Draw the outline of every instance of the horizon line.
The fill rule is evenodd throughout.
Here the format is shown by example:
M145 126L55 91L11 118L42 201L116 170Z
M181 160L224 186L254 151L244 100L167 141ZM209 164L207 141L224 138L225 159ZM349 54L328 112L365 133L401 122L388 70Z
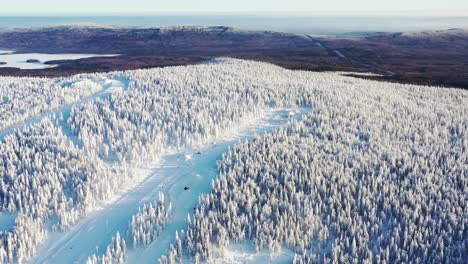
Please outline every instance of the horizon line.
M24 17L40 17L55 16L59 17L70 16L133 16L137 15L146 16L162 15L181 16L203 16L216 15L223 16L238 15L261 16L346 16L367 16L371 17L378 16L412 16L419 17L423 16L440 17L468 17L468 10L417 10L385 11L381 10L369 11L336 11L329 10L331 11L146 11L136 12L114 11L98 12L100 11L84 12L71 12L67 11L61 12L60 11L43 13L31 12L10 12L2 13L0 10L0 19L2 16L9 17L13 16Z

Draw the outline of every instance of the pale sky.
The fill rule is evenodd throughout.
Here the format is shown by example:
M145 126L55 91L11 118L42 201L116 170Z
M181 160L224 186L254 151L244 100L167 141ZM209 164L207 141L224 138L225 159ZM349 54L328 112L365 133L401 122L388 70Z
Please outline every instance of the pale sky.
M447 15L468 15L468 0L0 0L0 14L47 14L64 13L68 14L105 13L156 13L160 12L179 13L204 13L209 12L228 13L273 12L277 13L298 12L302 14L314 14L323 12L349 14L354 13L367 13L371 14L390 13L394 14L402 11L413 14L424 13Z

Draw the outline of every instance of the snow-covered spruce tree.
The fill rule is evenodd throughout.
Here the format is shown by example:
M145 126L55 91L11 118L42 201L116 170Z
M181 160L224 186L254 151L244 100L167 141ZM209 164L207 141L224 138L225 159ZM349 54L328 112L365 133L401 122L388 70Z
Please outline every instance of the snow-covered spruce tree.
M175 237L175 245L171 244L169 249L169 253L165 256L160 257L158 261L161 264L168 264L183 263L183 259L184 255L183 250L182 240L179 236L179 232L177 231L176 230ZM198 264L199 263L199 259L198 255L196 255L193 262L194 262Z
M37 247L43 240L46 234L42 226L42 220L23 215L20 215L16 220L15 228L12 230L4 233L0 231L0 263L12 263L14 262L23 263L34 255Z
M108 245L106 249L106 253L101 256L94 254L87 259L86 264L124 264L126 261L126 244L125 240L121 237L119 233L117 232L116 236L112 238L112 242Z
M51 217L56 216L58 221L53 226L62 229L66 229L78 220L86 211L95 206L96 202L107 198L112 186L117 185L118 179L111 179L113 169L104 166L97 160L85 155L82 151L70 143L68 139L54 123L48 119L44 120L21 131L7 136L4 141L0 142L0 210L13 212L18 211L22 216L17 219L14 229L3 233L0 237L4 243L0 243L0 262L22 262L32 257L39 243L43 241L45 234L43 226Z
M166 200L164 194L160 193L159 196L159 201L152 203L144 205L142 209L140 208L137 214L133 216L131 221L129 224L130 237L132 238L134 248L135 247L142 246L147 247L151 243L158 237L162 229L167 225L171 218L172 214L172 206L170 202Z
M468 177L468 142L465 137L468 130L468 95L465 91L394 84L348 79L338 76L334 87L314 87L313 112L304 119L276 132L239 145L225 156L219 164L220 176L212 185L212 192L202 197L184 238L184 252L194 260L200 258L210 261L216 258L228 244L252 240L258 250L266 248L274 252L281 246L291 248L298 254L294 261L298 263L355 263L443 263L464 263L466 258L466 186ZM164 263L179 262L177 248L172 246L168 256L159 260Z
M87 156L79 149L70 142L60 129L55 126L48 118L24 130L8 136L0 144L0 210L18 211L36 218L46 220L51 216L56 214L59 218L59 227L64 228L75 222L80 215L80 211L94 206L95 202L105 198L108 193L112 182L109 178L111 174L104 165L91 157Z

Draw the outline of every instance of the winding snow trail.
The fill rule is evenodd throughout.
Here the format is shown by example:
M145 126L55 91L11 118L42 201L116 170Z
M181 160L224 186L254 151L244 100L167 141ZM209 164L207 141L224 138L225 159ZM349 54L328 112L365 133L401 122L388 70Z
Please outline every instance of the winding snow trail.
M69 130L66 125L66 121L70 114L72 107L90 102L95 100L98 98L102 99L107 97L113 92L121 89L124 90L128 89L128 81L124 79L110 79L99 82L103 89L79 101L64 105L59 108L50 110L33 117L28 118L24 121L18 123L14 125L9 126L0 131L0 140L3 140L7 135L12 133L18 130L22 130L32 124L36 123L40 121L44 118L50 116L58 116L62 115L64 120L61 124L64 133L68 134Z
M187 214L192 214L194 208L198 202L198 196L202 193L208 193L211 189L211 181L217 175L216 161L221 158L223 153L240 141L250 140L258 135L270 132L279 127L285 126L291 118L301 119L310 109L301 109L293 113L286 109L267 110L261 118L253 119L242 125L235 131L199 148L186 148L173 154L164 155L157 165L144 168L143 172L147 174L135 187L129 189L113 202L90 214L66 232L56 232L49 234L48 239L40 249L32 263L84 263L88 257L94 253L102 254L114 235L119 231L126 239L128 245L131 240L127 235L129 221L143 204L157 200L158 192L163 192L172 202L174 214L170 224L165 228L157 239L146 248L128 249L128 263L154 263L162 255L166 254L170 244L174 242L176 230L185 229ZM190 189L184 192L184 187L188 187Z

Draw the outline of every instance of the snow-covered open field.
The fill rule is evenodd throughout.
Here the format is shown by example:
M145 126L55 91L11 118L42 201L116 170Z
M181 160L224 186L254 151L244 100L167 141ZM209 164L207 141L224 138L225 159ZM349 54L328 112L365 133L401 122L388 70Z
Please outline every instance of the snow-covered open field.
M231 59L217 59L200 65L97 74L88 74L58 79L20 78L0 77L0 229L0 262L59 263L153 263L159 260L163 263L207 261L217 263L302 263L336 261L395 262L439 262L462 263L466 256L466 188L468 172L468 93L462 90L384 83L343 76L339 73L318 73L286 70L269 64Z

